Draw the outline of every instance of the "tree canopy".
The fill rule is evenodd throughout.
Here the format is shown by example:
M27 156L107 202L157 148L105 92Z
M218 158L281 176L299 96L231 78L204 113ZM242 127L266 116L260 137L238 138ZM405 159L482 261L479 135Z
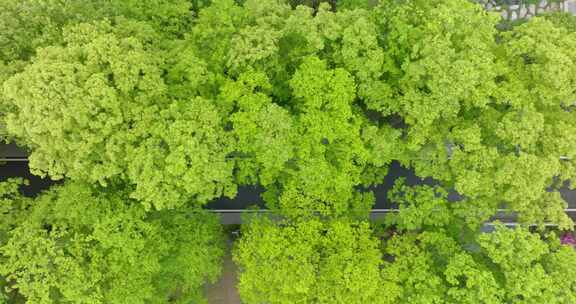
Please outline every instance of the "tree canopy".
M524 229L512 229L501 227L493 233L479 235L473 245L460 243L448 234L438 231L427 231L417 234L411 233L394 236L386 245L384 251L393 261L384 263L382 274L383 288L387 295L385 303L567 303L576 303L574 290L576 283L569 271L574 264L576 253L570 246L560 246L558 239L548 241L544 240L537 234L531 233Z
M168 0L120 1L0 0L0 132L28 151L31 172L63 183L36 198L19 195L20 180L0 182L0 286L8 291L2 296L42 303L153 303L201 301L201 285L217 277L224 248L219 220L201 209L215 199L235 197L241 187L259 187L270 215L249 218L234 249L234 259L240 267L239 291L245 303L575 303L575 284L566 269L576 261L574 253L543 229L552 223L565 230L574 230L559 189L573 188L576 171L576 17L558 12L510 23L470 0L340 0L336 1L264 0ZM415 186L400 178L386 194L390 205L399 209L379 224L370 224L368 215L375 202L374 190L386 184L390 164L399 164L429 182ZM521 223L519 230L499 227L489 235L480 230L499 213Z
M371 235L368 223L343 220L323 222L316 219L293 223L275 223L264 217L257 217L249 220L242 231L243 237L238 241L234 256L241 271L238 286L241 297L245 303L377 303L380 295L380 267L382 263L377 240Z
M285 216L366 214L375 200L367 187L381 184L391 162L398 161L422 177L432 177L447 189L457 190L470 214L484 214L483 221L501 207L517 212L525 222L558 222L565 228L571 224L557 189L573 176L574 160L572 101L575 97L574 33L569 26L569 17L562 15L539 16L505 31L498 30L498 17L465 0L435 1L380 1L379 6L343 3L339 10L325 2L310 8L273 0L236 2L223 0L196 4L196 13L184 14L192 5L173 0L159 6L153 1L105 4L89 17L72 19L57 32L58 37L37 45L24 47L17 57L28 61L3 84L4 119L9 136L30 149L30 165L35 173L105 185L119 179L135 187L131 195L150 209L176 208L185 204L200 205L220 196L235 197L238 185L258 185L267 189L263 196L270 209L281 210ZM46 3L54 13L46 15L55 20L80 8L64 7L56 3Z
M128 198L126 191L96 190L88 185L79 183L67 183L62 186L57 186L34 199L26 198L17 194L18 181L1 182L2 209L0 213L0 273L6 281L0 282L15 302L21 296L34 303L165 303L169 300L179 303L202 301L202 287L206 281L214 281L221 271L220 260L224 252L222 231L217 217L200 211L176 210L149 213L139 204Z

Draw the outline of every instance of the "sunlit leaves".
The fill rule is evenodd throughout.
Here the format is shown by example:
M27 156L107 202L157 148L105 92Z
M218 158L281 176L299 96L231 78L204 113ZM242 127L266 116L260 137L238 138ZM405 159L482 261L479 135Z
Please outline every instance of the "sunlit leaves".
M361 120L356 119L352 103L354 99L355 84L351 75L342 69L328 69L325 62L315 57L305 59L290 81L294 96L291 105L295 113L296 121L295 133L298 139L298 145L295 149L294 159L291 166L287 166L286 175L279 187L281 192L277 202L288 214L295 215L300 213L307 214L314 212L327 215L343 214L350 210L360 211L365 209L366 205L361 204L353 197L358 197L354 192L354 187L360 184L360 175L366 162L366 152L359 138L360 134Z
M386 218L389 225L394 225L400 230L418 230L428 226L446 226L452 219L452 215L446 197L446 193L440 188L435 188L428 186L420 186L410 187L405 185L403 180L397 181L394 189L388 195L390 200L399 204L399 209L398 214L392 214Z
M456 116L462 107L472 105L482 106L487 102L486 95L490 91L491 80L494 76L493 55L491 51L494 46L495 24L496 18L487 15L481 8L466 1L419 1L411 2L399 1L391 4L385 1L379 7L382 15L383 31L387 32L385 43L386 53L385 71L391 76L389 82L394 85L395 95L390 99L367 104L372 108L387 112L399 112L404 116L408 124L428 126L440 118L450 118ZM423 143L425 135L413 134L416 143Z
M560 263L573 263L576 252L567 246L559 247L553 243L549 244L545 242L536 234L532 234L525 230L521 229L512 230L500 227L494 234L486 234L479 237L479 242L483 252L494 262L497 271L501 271L504 279L503 289L507 301L513 301L525 298L530 304L544 301L552 303L571 303L575 300L573 291L576 286L576 281L570 276L565 276L554 267ZM558 280L563 280L562 284L557 284Z
M160 97L165 89L160 78L159 60L146 50L145 46L133 38L115 36L109 23L100 23L91 25L86 24L70 29L67 45L50 47L41 50L34 63L5 83L4 89L9 101L19 110L7 115L7 130L23 140L35 150L30 156L31 166L36 171L58 177L65 175L99 181L119 173L119 168L113 161L122 157L127 138L117 131L128 128L127 123L135 118L133 113Z
M466 252L454 239L441 232L425 232L421 234L410 234L394 236L384 247L384 252L392 257L392 262L387 262L382 272L384 287L391 291L388 303L501 303L501 292L497 283L496 277L483 266L476 262L471 253Z
M9 238L0 244L0 273L7 278L9 290L15 290L29 301L37 303L164 303L171 298L196 301L201 299L201 288L206 280L214 281L220 271L219 260L223 254L222 239L218 219L201 212L191 213L181 210L147 214L142 206L127 198L127 191L94 189L82 184L69 183L55 188L35 199L25 214L11 213L22 221L15 227L0 227L0 232Z
M105 184L113 178L122 177L137 186L134 197L158 208L179 206L190 200L201 203L222 195L234 196L235 188L231 181L232 164L227 162L226 157L232 147L230 139L223 131L224 124L218 110L208 101L190 96L182 100L170 100L167 95L167 87L163 80L164 60L150 44L157 38L154 31L145 24L129 22L113 25L104 22L93 24L81 24L70 28L64 35L66 44L42 49L32 64L5 84L5 92L8 99L18 110L7 115L7 129L31 147L30 164L36 172L49 174L52 178L67 177Z
M152 205L158 209L182 205L190 200L194 203L203 203L224 195L232 198L236 193L236 186L232 180L232 163L227 160L227 155L231 152L232 142L230 137L224 132L222 119L216 108L208 101L197 98L171 104L168 108L152 114L155 118L134 123L133 132L141 132L143 138L134 145L127 148L127 177L137 186L131 196Z
M280 215L281 223L256 218L245 227L236 254L242 273L239 287L246 303L458 303L573 302L573 283L561 265L573 263L573 253L525 232L500 229L493 236L473 240L479 226L504 208L520 222L557 224L562 228L573 228L558 189L576 176L576 129L574 111L576 96L576 47L572 17L552 15L498 30L498 18L467 0L412 0L365 1L195 0L95 1L0 1L0 69L2 120L8 137L29 148L32 172L55 179L68 178L74 182L36 199L20 198L15 181L0 186L0 241L3 245L2 282L35 302L114 303L163 303L185 293L180 302L200 302L199 285L218 274L216 263L222 253L216 219L181 212L184 205L197 208L219 197L235 197L238 185L262 187L265 205ZM355 221L366 217L375 200L369 187L381 185L393 160L433 183L412 187L400 181L387 196L400 210L387 218L385 227L398 235L384 239L384 264L367 223ZM447 200L451 190L459 193L457 202Z
M254 218L243 229L243 236L240 240L233 256L240 267L239 291L245 303L301 303L376 303L380 301L378 297L380 291L379 266L381 262L376 240L371 236L369 227L366 222L332 221L324 223L317 220L313 220L294 223L276 223L264 218Z
M513 229L498 227L495 232L479 235L476 244L471 246L462 244L441 231L399 235L393 237L385 245L384 252L391 257L390 262L386 262L382 272L385 288L390 291L389 303L514 303L518 302L535 303L544 301L554 303L572 303L574 299L573 289L575 282L570 276L565 276L559 268L560 263L566 266L573 264L576 252L569 247L557 245L558 240L542 240L539 234L531 233L523 228Z

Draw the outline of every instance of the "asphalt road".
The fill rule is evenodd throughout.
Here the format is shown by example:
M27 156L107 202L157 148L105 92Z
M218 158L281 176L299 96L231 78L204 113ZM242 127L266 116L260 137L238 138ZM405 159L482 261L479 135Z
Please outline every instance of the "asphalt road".
M223 265L222 274L218 281L213 284L206 285L206 296L209 304L239 304L241 303L237 288L236 288L238 279L237 274L238 270L236 265L232 260L230 249L232 243L229 243L227 253L223 260Z
M10 177L23 177L30 180L30 185L22 187L22 190L25 195L34 195L49 187L50 185L58 183L45 178L40 178L30 173L26 159L26 152L20 149L13 144L9 145L0 145L0 159L11 160L0 166L0 181ZM234 199L226 198L219 198L207 204L206 207L208 209L221 211L223 224L236 224L240 223L240 215L238 211L253 206L265 209L265 205L259 194L265 191L262 187L254 186L248 186L246 187L240 187L237 195ZM422 179L415 175L413 171L403 167L397 162L393 162L389 169L389 173L385 178L382 184L375 187L370 188L375 194L376 201L373 209L389 209L397 207L387 197L387 193L394 185L395 181L399 178L404 177L408 185L429 184L434 184L434 180L430 178ZM563 197L568 203L568 209L576 209L576 191L565 188L560 191ZM457 199L458 195L455 192L450 194L450 199ZM576 212L570 213L576 221ZM380 213L374 213L373 217L380 216Z

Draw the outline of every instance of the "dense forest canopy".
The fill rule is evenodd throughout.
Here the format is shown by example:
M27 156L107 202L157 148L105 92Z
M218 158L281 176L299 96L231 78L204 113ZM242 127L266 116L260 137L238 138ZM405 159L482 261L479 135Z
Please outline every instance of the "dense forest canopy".
M147 213L143 206L132 201L125 190L108 188L104 189L94 188L87 184L70 182L62 186L56 186L35 199L23 197L17 193L18 180L11 180L3 183L0 192L2 203L0 212L0 286L15 303L24 297L28 303L164 303L172 297L182 303L202 301L202 287L205 280L214 281L220 273L220 259L224 253L224 236L217 216L199 211L177 210Z
M558 12L511 23L469 0L343 0L335 1L227 0L116 1L0 0L0 132L29 151L29 167L34 174L65 182L33 199L18 194L19 179L0 183L0 301L43 303L202 303L202 285L217 278L225 248L223 232L217 218L201 210L206 203L221 197L235 198L239 186L258 186L266 190L261 196L275 217L248 217L232 253L240 271L238 288L244 303L576 303L576 282L567 269L575 269L576 253L543 227L548 222L570 231L574 227L558 190L576 177L576 17ZM373 187L382 184L393 161L434 182L412 187L400 179L387 195L400 209L381 223L369 223L367 216L374 203ZM493 234L480 233L481 226L503 208L522 224L537 224L540 229L498 227ZM449 191L458 193L458 200L448 200Z

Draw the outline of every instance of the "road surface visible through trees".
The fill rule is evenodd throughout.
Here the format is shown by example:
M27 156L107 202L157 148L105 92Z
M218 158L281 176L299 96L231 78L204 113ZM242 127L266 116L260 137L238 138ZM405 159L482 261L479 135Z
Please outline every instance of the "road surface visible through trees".
M22 177L30 180L30 185L22 187L22 190L25 195L34 195L48 188L50 185L58 183L45 178L41 178L30 173L26 159L26 153L13 145L2 145L0 148L0 159L9 160L0 166L0 181L10 177ZM236 197L232 199L223 197L215 200L207 204L206 208L220 213L222 217L222 224L239 224L241 221L241 214L246 209L250 207L266 208L264 202L259 195L265 191L261 187L255 186L240 187ZM378 218L396 207L394 204L387 199L387 192L393 187L396 180L401 177L405 178L408 185L429 184L434 184L434 180L430 178L422 179L415 175L413 171L403 167L398 162L393 162L390 166L388 174L380 185L368 189L374 192L376 199L373 209L372 218ZM568 203L568 210L573 219L576 220L576 191L566 187L560 190L563 197ZM459 197L457 193L453 192L448 197L452 200L458 200ZM506 218L507 222L513 219Z

